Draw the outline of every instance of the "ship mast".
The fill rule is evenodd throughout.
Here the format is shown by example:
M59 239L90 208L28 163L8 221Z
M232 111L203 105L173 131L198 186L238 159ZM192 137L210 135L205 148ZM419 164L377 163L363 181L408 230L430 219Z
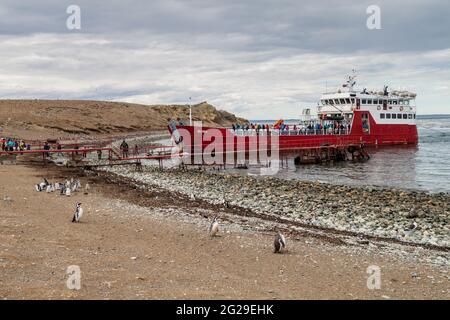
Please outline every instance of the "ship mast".
M354 68L352 71L352 74L347 77L346 83L345 83L342 85L343 87L348 89L349 92L354 91L353 89L355 84L356 84L356 80L355 80L357 76L356 74L356 70Z

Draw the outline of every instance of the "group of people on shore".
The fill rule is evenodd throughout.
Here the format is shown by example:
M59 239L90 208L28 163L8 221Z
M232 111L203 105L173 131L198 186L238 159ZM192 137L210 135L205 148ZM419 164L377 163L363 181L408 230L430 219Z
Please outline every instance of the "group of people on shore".
M9 138L0 138L1 150L4 151L20 151L29 150L31 149L31 145L27 143L26 143L22 140L15 139Z

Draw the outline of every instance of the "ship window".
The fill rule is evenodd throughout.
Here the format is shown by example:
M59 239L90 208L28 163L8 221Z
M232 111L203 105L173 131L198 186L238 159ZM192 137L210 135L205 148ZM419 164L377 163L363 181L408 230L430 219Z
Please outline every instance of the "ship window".
M355 102L355 98L351 98L351 103L354 104Z
M396 114L392 114L392 119L396 119Z
M408 119L408 115L407 114L403 114L403 119Z
M345 104L345 99L340 99L340 104Z
M391 114L389 113L387 113L386 116L387 119L391 119Z
M349 104L350 104L350 99L348 98L346 98L346 103Z
M334 99L335 103L335 104L339 104L339 100L338 99Z
M368 99L367 102L367 104L372 104L372 100L370 99Z
M413 118L416 119L416 114L415 115L414 113Z
M402 114L397 114L397 119L402 119Z
M328 100L323 100L321 101L325 103L325 105L328 105Z
M362 104L367 104L367 100L366 99L362 99Z
M393 104L396 105L398 104L398 101L397 100L393 100Z
M412 114L408 114L408 119L412 119Z
M407 99L405 102L405 105L409 105L410 103L409 99L408 101Z
M385 119L385 114L383 113L380 114L380 119Z

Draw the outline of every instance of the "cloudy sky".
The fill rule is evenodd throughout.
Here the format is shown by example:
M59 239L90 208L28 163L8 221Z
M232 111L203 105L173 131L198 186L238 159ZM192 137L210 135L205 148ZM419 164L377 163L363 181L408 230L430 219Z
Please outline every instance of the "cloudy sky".
M380 90L384 84L396 89L407 89L418 93L417 103L421 114L450 113L450 0L366 1L329 0L325 1L263 0L194 0L190 1L160 0L70 0L0 0L0 98L92 99L122 101L150 104L180 103L207 101L218 107L250 119L296 118L304 107L315 105L326 87L334 88L341 84L347 74L354 68L358 71L358 85ZM68 5L78 5L81 10L81 30L71 30L66 27ZM381 8L381 29L369 30L366 24L369 15L365 12L371 4Z

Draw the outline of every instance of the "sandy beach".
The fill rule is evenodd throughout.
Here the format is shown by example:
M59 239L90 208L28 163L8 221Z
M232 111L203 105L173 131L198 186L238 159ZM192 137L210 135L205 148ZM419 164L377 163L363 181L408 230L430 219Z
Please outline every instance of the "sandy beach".
M229 208L198 199L194 201L182 193L155 186L142 189L131 181L109 173L86 172L53 166L17 164L0 166L0 297L4 299L446 299L450 298L448 251L444 251L373 240L362 243L349 240L346 235L302 232L287 232L288 251L283 254L273 254L274 222L250 214L244 215L246 209L235 206ZM52 181L79 178L84 186L87 181L92 186L87 195L79 191L70 197L35 191L33 185L41 180L43 176ZM67 266L78 265L81 271L81 290L69 290L66 285ZM367 288L367 268L372 265L379 266L381 271L381 288L372 290ZM216 214L220 214L220 232L218 237L209 238L207 231L211 219ZM81 223L70 223L77 202L82 202L85 212Z

